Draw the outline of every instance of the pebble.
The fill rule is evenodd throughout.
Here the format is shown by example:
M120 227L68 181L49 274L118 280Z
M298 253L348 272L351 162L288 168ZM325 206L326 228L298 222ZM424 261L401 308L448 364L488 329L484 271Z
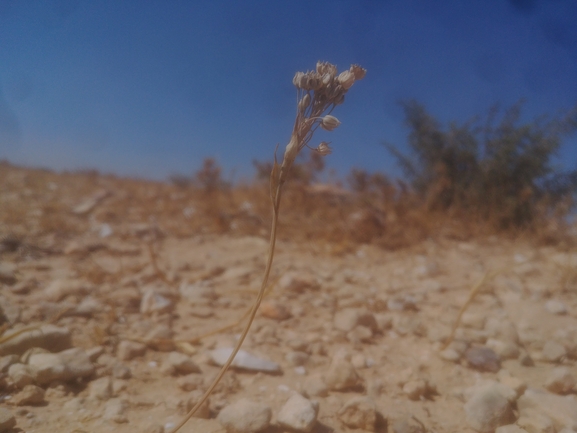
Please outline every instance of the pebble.
M119 362L116 362L112 367L111 373L114 378L119 379L128 379L132 377L132 373L131 369L127 366Z
M246 399L241 399L234 403L224 407L218 415L217 419L228 431L236 433L255 433L265 429L270 425L272 414L272 410L267 404L256 402Z
M94 366L84 351L78 348L73 348L61 352L57 354L51 353L40 353L31 355L28 361L29 366L36 383L41 384L47 384L51 382L60 380L67 381L85 377L92 375L95 369Z
M16 426L16 420L13 414L7 409L1 406L0 407L0 433L2 433L8 431Z
M556 433L553 421L548 417L540 413L533 413L528 416L524 415L519 417L517 424L525 430L531 433Z
M426 433L426 429L422 422L413 416L406 416L401 418L394 423L392 427L393 433Z
M30 369L27 365L19 363L11 365L8 369L8 376L16 388L22 388L34 382L34 378L32 373Z
M527 383L519 378L511 376L507 370L503 369L498 372L497 376L499 381L499 382L513 390L516 394L516 398L518 398L524 393L527 388Z
M495 433L528 433L526 430L514 424L509 424L511 425L502 426L498 427L495 431Z
M10 354L12 355L7 355L0 357L0 373L4 373L8 371L9 367L19 361L19 356L18 356L14 354Z
M14 264L6 262L0 262L0 282L7 285L11 285L15 284L17 280L16 277L16 267Z
M298 393L294 393L281 408L277 416L277 421L281 426L303 432L311 432L316 422L319 409L319 402L309 400Z
M202 389L203 387L204 380L202 376L197 374L190 374L185 376L179 377L177 380L177 384L182 390L187 391L193 391L198 389Z
M561 301L552 299L546 302L545 305L546 310L552 314L559 315L563 315L567 313L567 308L565 304Z
M283 321L288 319L292 316L286 305L276 301L263 301L260 306L259 310L262 316L274 320L279 321Z
M407 395L410 399L415 401L425 397L428 392L428 385L426 381L422 379L416 380L411 380L407 382L403 385L403 393Z
M509 341L505 341L494 339L488 339L485 343L486 347L494 351L500 359L516 359L519 357L520 351L519 347L514 343Z
M324 397L328 396L328 392L329 390L327 385L324 381L321 374L315 374L308 376L303 386L303 393L308 397Z
M142 296L140 307L140 313L146 315L167 313L171 311L175 307L172 301L151 289L147 289Z
M566 348L561 344L557 342L552 340L548 340L544 345L541 353L545 361L556 363L560 361L567 356Z
M33 329L23 332L12 338L0 343L0 355L16 354L21 355L27 350L34 347L43 348L52 351L57 352L71 347L71 335L68 329L48 324L40 326L38 329ZM8 337L14 332L18 332L18 330L6 333L4 337Z
M89 397L96 400L107 400L111 398L113 394L112 391L112 382L110 377L106 376L95 380L90 382L88 388Z
M185 282L181 284L179 291L181 298L186 300L194 305L201 306L210 306L219 298L209 281L201 281L193 284Z
M204 392L197 390L193 390L188 396L186 402L186 411L188 412L197 405L204 395ZM193 416L194 418L209 419L210 417L210 399L207 399L196 411Z
M358 326L368 327L371 332L377 332L379 328L376 320L373 314L363 309L351 308L344 308L336 313L334 317L333 324L335 328L345 332L353 331Z
M285 359L290 365L295 366L304 366L310 357L307 353L299 351L290 351L292 352L288 352L285 356Z
M466 350L464 356L469 366L480 371L495 372L499 371L500 367L500 360L496 353L491 349L487 347L474 346Z
M8 402L12 405L18 406L31 405L36 405L44 403L45 391L41 388L35 385L30 384L25 386L21 391L12 396L12 397Z
M577 431L577 400L572 396L561 396L544 391L529 388L525 392L517 401L517 405L520 417L529 419L533 418L538 414L548 417L553 423L555 430L559 431L565 428L572 429Z
M261 358L241 349L239 350L232 363L230 366L251 371L260 371L270 373L281 373L281 368L277 363ZM233 347L226 347L213 350L210 353L210 357L214 363L220 366L224 365L233 351Z
M514 421L514 416L510 402L503 396L499 390L494 387L488 386L484 386L476 389L472 394L470 398L464 406L467 422L472 428L481 433L487 433L492 432L499 426L510 424Z
M358 428L368 431L375 431L375 427L377 418L377 414L375 402L369 397L365 396L357 396L346 402L337 413L338 418L348 427L356 429Z
M173 351L169 353L167 358L161 369L162 372L169 375L184 375L194 373L200 373L201 371L199 367L189 356L182 353Z
M305 274L301 272L288 272L282 276L277 283L280 290L283 292L304 293L305 291L316 290L320 287L316 279L309 275Z
M128 408L128 403L122 399L118 398L109 399L105 404L103 416L104 419L118 423L127 423L128 419L125 413Z
M576 378L572 374L570 369L566 367L559 367L553 369L550 373L546 380L545 384L545 388L550 391L556 394L567 394L573 391L577 382Z
M350 362L345 357L334 357L328 369L323 377L324 381L329 389L340 391L355 387L360 383L360 378L356 370Z

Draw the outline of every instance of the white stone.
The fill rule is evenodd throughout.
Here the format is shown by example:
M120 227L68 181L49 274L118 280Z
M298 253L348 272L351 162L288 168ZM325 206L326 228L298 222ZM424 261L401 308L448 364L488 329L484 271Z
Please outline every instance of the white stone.
M553 299L546 301L545 306L546 310L550 312L552 314L559 315L563 315L567 313L567 308L565 304L561 301Z
M231 365L233 367L254 371L259 371L271 373L277 373L281 371L280 367L277 363L261 358L241 349L236 355ZM232 347L225 347L212 350L210 353L210 357L214 363L220 366L224 365L234 350Z
M577 400L572 396L560 396L544 391L537 390L529 388L525 392L517 401L517 406L521 417L533 418L537 412L553 420L554 428L558 431L564 428L572 429L577 431Z
M493 432L499 426L510 424L514 421L514 416L510 402L496 389L492 387L482 387L475 391L465 405L466 421L472 428L481 433L488 433Z
M549 375L545 383L545 388L554 393L559 394L567 394L574 390L577 380L568 367L559 367L553 369Z
M220 412L217 418L220 423L229 431L237 433L255 433L265 429L269 426L272 415L271 407L263 403L256 402L246 399L242 399L223 408Z
M358 396L351 399L338 411L337 416L347 427L369 431L375 431L375 426L377 418L377 414L375 402L370 397L364 396Z
M309 400L297 393L294 393L281 408L277 416L277 422L282 426L304 432L308 432L312 431L317 418L319 407L318 402Z

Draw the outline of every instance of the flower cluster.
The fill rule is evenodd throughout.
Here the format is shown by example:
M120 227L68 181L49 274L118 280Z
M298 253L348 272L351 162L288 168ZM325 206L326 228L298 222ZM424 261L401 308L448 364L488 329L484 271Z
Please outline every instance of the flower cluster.
M293 83L297 89L298 103L298 110L293 132L297 139L299 151L308 144L318 126L330 132L340 125L339 120L330 114L334 107L343 103L347 92L357 80L363 79L367 71L359 65L352 65L348 70L338 73L336 66L327 62L318 62L315 71L304 72L297 72L293 79ZM328 155L331 151L328 143L324 142L314 149L322 155Z

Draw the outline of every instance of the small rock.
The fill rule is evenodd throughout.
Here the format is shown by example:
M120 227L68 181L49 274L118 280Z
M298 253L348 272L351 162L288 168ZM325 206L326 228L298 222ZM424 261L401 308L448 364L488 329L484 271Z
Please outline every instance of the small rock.
M214 301L218 299L218 296L214 290L210 281L201 281L193 284L186 282L180 285L179 292L182 298L194 305L203 306L207 306L212 305Z
M305 396L310 397L327 397L329 389L327 385L320 374L313 374L308 377L304 384L303 389Z
M370 342L373 336L373 333L370 328L360 325L358 325L351 331L347 333L347 339L352 343L356 344L362 342Z
M547 392L529 388L525 392L517 401L517 405L520 417L533 418L538 414L544 415L553 421L554 427L558 432L564 428L572 429L577 432L577 400L571 396L561 396Z
M32 373L30 369L26 364L17 363L10 366L8 370L8 376L14 385L18 388L23 388L28 385L34 383L34 378Z
M199 367L189 356L179 352L170 352L162 368L163 373L173 375L180 374L184 375L194 373L200 373L201 371Z
M203 382L204 380L202 376L197 374L191 374L177 378L177 384L182 390L187 391L192 391L203 388Z
M480 330L484 329L486 321L486 315L482 313L472 312L466 311L461 318L461 324L466 327Z
M288 272L282 276L277 283L280 290L283 292L303 293L303 292L311 290L316 290L320 287L317 281L311 276L304 274L300 272Z
M566 367L559 367L553 369L547 379L545 383L545 388L552 392L556 394L567 394L573 391L577 382L576 378L572 374L570 369Z
M0 344L0 355L16 354L21 355L27 350L34 347L43 348L52 351L60 351L71 347L71 335L68 329L51 325L43 325L38 328L34 328L21 333L17 330L7 332L3 337L8 337L13 334L18 333L15 337L7 340Z
M165 352L169 352L174 350L175 346L173 339L174 333L168 325L164 324L157 325L146 334L145 339L147 345L159 351Z
M495 433L528 433L526 430L514 424L509 424L511 425L502 426L498 427L495 431Z
M426 429L422 422L413 416L406 416L396 421L393 425L393 433L426 433Z
M18 356L14 354L10 354L12 355L7 355L0 357L0 373L4 373L8 371L9 367L19 361L19 356Z
M116 348L116 356L122 361L129 361L137 357L142 356L146 353L146 344L139 343L135 341L122 340Z
M47 286L45 287L44 292L46 299L51 301L58 302L68 296L83 296L88 294L94 289L87 284L73 280L58 279L53 281Z
M16 267L13 263L3 262L0 265L0 282L7 285L11 285L15 284L17 280L16 277Z
M345 332L350 332L358 326L363 326L370 329L371 333L378 331L378 324L373 314L363 309L351 308L344 308L336 313L333 322L335 328Z
M403 391L410 399L415 401L425 397L428 392L428 385L426 381L422 379L417 380L411 380L405 383L403 387Z
M16 426L16 420L13 414L7 409L0 406L0 433L8 431Z
M270 373L277 373L281 372L280 366L276 363L253 355L243 350L239 350L231 365L233 367L253 371L260 371ZM234 350L232 347L225 347L216 349L210 352L211 359L216 364L220 366L224 365Z
M557 315L563 315L567 313L567 309L566 305L562 302L558 300L551 299L545 303L545 308L551 313Z
M88 391L89 395L92 399L101 400L109 400L112 396L112 382L109 376L105 376L90 382Z
M474 346L470 348L465 351L465 358L469 366L478 370L482 371L495 372L499 371L500 367L500 362L499 358L495 352L487 347Z
M291 351L286 354L285 359L290 365L295 366L301 366L305 365L308 360L310 356L307 353L299 351Z
M45 391L41 388L35 385L30 384L25 386L21 391L14 395L12 397L8 402L9 404L17 406L32 405L36 405L44 403Z
M86 354L90 360L90 361L94 362L95 361L103 354L105 350L103 346L96 346L86 350Z
M260 306L259 310L262 316L271 319L279 321L288 320L291 316L290 312L285 305L275 301L263 301Z
M540 413L535 413L528 416L522 416L517 420L517 424L525 430L531 433L556 433L553 421L548 417Z
M132 377L132 373L131 369L127 366L121 363L117 362L112 366L112 370L111 373L114 378L119 379L128 379Z
M499 426L510 424L514 421L514 416L510 402L496 389L492 387L480 387L471 397L464 406L467 423L478 432L485 433L493 432Z
M377 418L377 414L375 402L369 397L363 396L358 396L351 399L338 411L337 416L347 427L354 428L358 428L369 431L375 431L375 427Z
M281 408L277 416L277 421L281 426L304 432L310 432L316 422L319 408L318 402L309 400L297 393L294 393Z
M79 305L74 308L74 314L79 316L90 317L99 312L105 311L105 306L98 300L90 296L87 296L81 301Z
M567 356L566 348L561 344L557 342L552 340L548 340L543 347L542 353L544 360L555 363L560 361Z
M331 390L336 390L340 391L355 387L360 383L360 378L357 372L351 363L346 358L334 357L328 369L323 378L327 386Z
M454 362L458 362L461 358L462 354L455 350L455 349L449 347L449 348L445 349L440 352L440 357L445 360L447 361Z
M173 302L160 294L151 289L147 289L143 294L141 301L140 310L141 314L159 314L171 312L174 306Z
M516 377L511 376L507 370L501 369L497 375L500 383L515 391L516 395L516 398L518 398L524 393L527 388L527 383L520 379Z
M107 401L105 405L103 416L104 419L118 423L127 423L128 419L125 413L128 408L128 404L123 400L119 398L114 398Z
M398 311L417 310L416 301L412 296L406 295L408 296L400 296L392 298L387 301L387 308L392 311Z
M519 347L515 343L508 341L504 341L493 339L488 339L485 344L488 348L494 351L500 359L516 359L519 357L520 351Z
M60 380L67 381L89 376L94 373L94 366L84 351L78 348L72 348L57 354L49 353L41 353L31 355L28 362L30 369L35 380L39 384L47 384L51 382Z
M188 412L194 408L202 398L204 394L201 390L193 390L188 396L186 402L186 411ZM208 398L196 411L193 416L194 418L209 419L210 417L210 401Z
M269 426L272 415L272 410L267 404L256 402L246 399L242 399L223 408L218 415L217 419L227 430L236 433L255 433L264 430Z

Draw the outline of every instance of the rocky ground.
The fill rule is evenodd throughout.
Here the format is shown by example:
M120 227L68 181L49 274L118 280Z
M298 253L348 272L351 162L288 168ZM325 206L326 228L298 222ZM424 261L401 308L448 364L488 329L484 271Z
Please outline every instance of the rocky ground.
M365 244L337 253L327 243L281 241L278 245L270 289L239 357L205 407L180 431L185 432L397 432L532 432L555 433L577 431L577 252L556 247L537 247L496 238L471 241L431 240L393 253ZM150 234L159 229L156 224L94 224L94 210L107 203L96 194L82 210L82 196L70 200L71 206L57 209L91 222L92 229L65 239L59 248L36 247L5 235L0 248L0 432L168 432L207 388L240 332L239 322L252 303L262 276L267 243L264 236ZM463 316L451 345L443 347L459 312L473 288L485 275L486 279ZM12 205L4 191L0 205ZM147 239L156 239L152 256ZM4 235L11 230L4 221Z

